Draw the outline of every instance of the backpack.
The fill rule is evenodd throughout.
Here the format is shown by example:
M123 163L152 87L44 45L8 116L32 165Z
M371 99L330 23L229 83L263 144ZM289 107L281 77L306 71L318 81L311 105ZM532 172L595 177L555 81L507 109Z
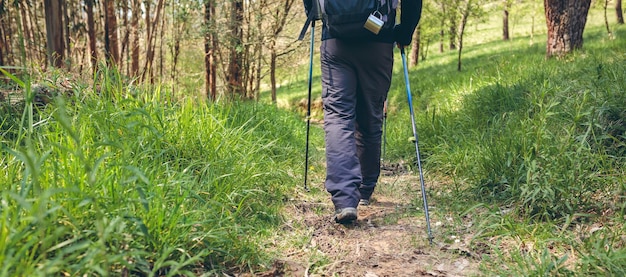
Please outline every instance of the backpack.
M398 4L398 0L308 0L304 0L307 13L307 19L299 38L301 41L311 22L320 18L327 28L330 36L334 38L347 39L351 39L370 38L378 33L376 25L380 26L380 29L385 29L392 28L395 20L390 17L395 16L395 10Z

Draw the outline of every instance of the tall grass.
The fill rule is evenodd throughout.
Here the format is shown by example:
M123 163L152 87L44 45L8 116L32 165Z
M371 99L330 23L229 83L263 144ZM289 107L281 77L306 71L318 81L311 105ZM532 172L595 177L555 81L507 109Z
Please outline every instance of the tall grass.
M426 159L430 166L445 174L451 174L472 184L472 190L475 195L501 201L506 205L517 204L528 216L557 217L576 212L602 209L602 201L597 201L597 197L603 197L619 184L626 146L624 118L626 99L623 93L626 68L624 64L624 41L610 41L595 51L593 42L588 42L588 50L574 54L569 60L553 60L545 61L541 52L507 51L468 57L473 67L462 73L449 85L453 93L446 99L440 100L435 94L444 92L432 88L431 84L442 84L442 74L435 73L441 66L425 66L414 73L417 101L420 105L419 123ZM395 124L406 124L407 118L401 94L394 91L391 98L398 110L389 117L400 117L390 123L389 137L391 154L398 158L410 151L410 145L404 142L410 135L406 127Z
M494 42L471 47L464 54L465 71L454 73L454 62L450 54L440 54L422 63L411 75L424 168L437 176L447 176L453 188L433 188L434 205L453 207L461 214L480 213L475 207L489 207L488 215L482 215L475 240L476 245L488 245L492 255L486 255L484 269L492 274L525 276L582 274L621 276L626 265L624 231L626 144L626 58L626 28L614 29L617 39L609 40L600 26L586 29L585 48L563 59L544 60L544 49L527 45L525 37L509 42ZM399 79L392 88L388 132L389 154L392 159L414 162L412 146L406 139L411 136L403 80ZM516 250L501 251L495 240ZM529 244L535 247L525 252L516 249ZM534 232L519 232L524 224ZM462 198L469 200L462 204L453 200ZM593 235L584 234L592 229Z
M270 106L253 104L206 105L184 101L167 104L159 94L160 87L135 87L124 84L115 71L105 71L98 77L97 92L77 88L72 97L57 97L55 102L39 110L23 110L26 116L34 115L35 123L10 119L21 115L6 107L2 110L0 166L3 173L0 177L0 276L100 275L104 276L135 274L152 276L195 275L237 269L252 269L267 262L266 254L258 249L256 240L281 220L278 210L288 190L295 184L291 177L301 163L302 122L291 114Z

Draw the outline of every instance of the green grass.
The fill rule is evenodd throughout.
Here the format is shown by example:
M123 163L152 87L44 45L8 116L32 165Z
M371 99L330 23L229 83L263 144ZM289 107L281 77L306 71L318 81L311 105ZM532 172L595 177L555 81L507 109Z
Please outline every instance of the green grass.
M453 213L470 213L479 218L473 247L478 252L485 252L481 268L487 275L516 276L574 275L579 276L601 275L622 276L626 266L624 233L624 205L626 149L626 98L624 94L626 83L625 28L614 29L618 40L607 40L604 28L592 27L586 30L585 49L560 60L545 60L543 48L527 45L525 37L509 42L494 42L470 47L464 54L464 72L454 73L454 60L446 54L432 57L412 71L411 80L418 119L418 131L424 164L429 176L444 176L452 181L451 188L432 188L432 204ZM392 160L411 160L412 145L405 139L411 136L410 123L401 84L392 88L391 104L397 108L389 115L388 150ZM490 207L487 211L466 210L475 205ZM589 235L585 234L594 226L606 226ZM510 210L511 214L502 215L499 210ZM465 204L458 203L456 199L469 199ZM533 245L531 249L521 249L525 245Z
M305 129L302 114L293 114L294 106L307 95L307 64L302 64L296 75L282 74L278 95L289 111L264 104L240 103L213 105L199 104L190 98L172 102L186 91L171 92L164 86L128 84L118 72L107 70L98 71L93 87L77 83L70 96L58 97L48 106L34 106L30 80L13 79L25 94L26 102L22 106L0 105L0 188L0 276L99 275L195 275L234 271L253 271L268 265L272 257L259 248L282 220L279 211L285 199L301 185ZM496 21L490 21L470 31L463 55L463 72L456 72L456 52L432 53L410 72L420 145L430 204L434 206L432 219L451 214L460 223L472 221L466 232L474 235L469 249L481 258L481 270L487 275L513 276L576 275L624 276L626 265L625 216L626 90L626 28L613 25L616 40L608 40L596 10L586 30L584 49L562 59L545 60L543 28L530 39L527 21L520 20L511 42L498 41ZM390 98L386 159L414 167L414 146L406 139L412 136L401 65L397 56ZM320 128L313 126L311 138L313 175L323 171L323 136ZM313 93L319 95L319 66L315 66ZM185 87L197 87L197 78L184 76ZM453 236L454 231L434 228L436 241L444 231ZM412 201L420 207L421 198ZM268 102L266 91L261 102ZM320 256L318 263L328 263Z
M139 274L153 276L194 275L201 273L237 270L251 270L269 262L270 258L260 250L258 240L281 221L279 209L289 190L299 184L304 144L304 124L297 116L268 105L239 103L219 105L194 104L191 100L168 105L160 98L159 87L134 87L122 84L115 72L102 72L98 92L81 89L72 97L56 98L54 103L33 112L34 124L22 119L18 109L2 108L0 165L2 169L0 203L0 276L103 275ZM26 107L34 106L27 100ZM29 108L23 112L28 117Z

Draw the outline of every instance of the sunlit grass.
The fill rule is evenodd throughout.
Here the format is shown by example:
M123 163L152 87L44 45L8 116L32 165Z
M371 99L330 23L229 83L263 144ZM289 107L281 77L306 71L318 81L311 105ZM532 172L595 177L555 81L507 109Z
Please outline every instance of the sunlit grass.
M37 124L31 125L15 120L3 120L0 159L2 191L0 205L0 276L99 275L183 275L257 267L269 261L267 255L259 249L257 240L281 221L279 210L287 192L300 183L299 175L301 171L304 127L300 118L268 105L247 104L209 105L186 100L166 105L158 93L160 88L147 89L125 86L114 71L102 73L99 95L84 91L80 92L83 97L60 97L36 114ZM19 116L3 110L5 116Z

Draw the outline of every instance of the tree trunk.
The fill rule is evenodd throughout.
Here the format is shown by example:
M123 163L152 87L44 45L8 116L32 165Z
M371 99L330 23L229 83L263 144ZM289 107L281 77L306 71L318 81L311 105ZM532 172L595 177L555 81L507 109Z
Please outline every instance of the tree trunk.
M510 3L506 0L504 0L503 20L503 40L508 41L506 40L510 40L509 29L509 17Z
M230 28L231 33L230 56L228 68L228 81L229 89L233 96L243 94L242 71L242 58L243 46L242 42L243 38L242 26L243 20L243 0L234 0L231 9L231 24Z
M10 38L13 37L13 26L11 25L10 0L0 0L0 49L0 56L2 56L2 65L6 65L15 64L15 56L13 52L13 49Z
M442 0L440 7L441 7L442 15L444 15L440 17L440 26L439 39L440 37L439 44L439 52L442 53L444 52L444 47L445 31L445 14L446 10L444 2Z
M44 0L46 24L47 44L47 52L50 65L59 68L63 68L64 63L65 43L63 21L63 13L62 9L63 5L63 0Z
M180 51L180 44L183 37L182 35L187 27L185 23L185 19L179 20L176 18L179 16L176 7L172 7L172 17L171 17L173 21L172 26L172 34L174 38L174 44L171 48L172 55L171 78L173 84L175 84L177 80L177 74L178 72L177 67L179 59Z
M124 64L125 69L127 75L130 75L130 67L128 62L130 54L130 35L132 31L130 27L129 19L133 20L132 19L131 7L128 0L123 0L121 6L121 14L123 18L122 23L122 27L125 31L121 43L120 62Z
M213 1L205 1L204 20L205 29L204 40L204 46L205 54L204 52L205 70L205 93L209 100L214 101L216 100L216 94L214 90L212 90L212 79L211 81L212 73L212 61L211 57L212 49L211 45L212 33L212 17Z
M71 70L72 64L72 51L74 47L70 47L71 43L71 32L70 28L71 24L70 19L68 14L68 10L67 1L65 0L63 1L62 2L62 15L64 19L64 28L65 26L64 35L65 43L63 44L67 47L64 47L66 52L64 57L67 57L66 62L67 60L66 64L67 70Z
M117 28L117 22L115 4L115 0L104 0L105 8L105 47L107 62L117 67L119 60L119 50Z
M422 45L421 38L421 26L418 25L414 34L414 42L410 52L410 66L413 67L417 65L418 65L419 61L421 46Z
M87 17L87 21L88 35L89 43L90 59L92 67L93 72L95 72L97 68L97 54L95 28L94 15L93 8L94 4L94 0L85 0L86 9Z
M450 15L449 38L449 50L455 50L457 47L456 48L457 30L458 25L457 27L456 19L455 15Z
M142 75L142 80L146 80L145 76L148 74L151 84L153 81L153 65L155 52L156 38L156 30L160 21L161 13L163 9L164 2L163 0L159 0L156 10L156 14L154 19L151 23L150 16L146 16L146 22L148 31L147 32L148 37L146 47L146 60L144 68ZM151 15L149 11L149 5L146 5L146 15ZM145 2L148 3L149 1Z
M219 48L219 38L217 34L213 28L210 33L211 39L211 45L212 45L210 53L210 57L212 62L210 68L210 81L212 97L216 100L217 94L217 68ZM213 3L210 10L212 17L212 22L215 23L215 21L213 18L216 14L215 3Z
M6 41L6 33L5 28L9 27L7 18L8 18L7 14L8 12L6 8L5 1L6 0L0 0L0 66L4 66L5 64L5 56L9 53L8 49L8 45Z
M604 3L603 9L604 11L604 17L605 25L608 35L609 39L613 39L613 35L608 21L608 16L607 12L608 8L609 0L605 0Z
M133 0L131 26L132 37L131 50L131 76L136 77L139 75L139 57L140 47L139 20L141 16L141 5L140 0Z
M464 6L465 4L465 6L463 10L461 10L462 14L461 22L459 28L459 36L458 34L459 39L458 56L457 71L461 71L462 69L462 61L461 56L462 58L463 41L464 31L469 17L472 12L472 0L465 0Z
M273 104L277 104L277 92L276 71L276 65L277 55L275 47L275 39L270 42L270 72L271 94L271 99Z
M546 57L558 56L562 56L576 49L581 49L583 45L583 35L591 0L544 0L547 28L548 33L547 38Z
M615 6L617 19L617 23L620 24L624 24L624 20L622 6L622 0L616 0L616 4Z
M164 58L164 48L165 50L164 44L163 46L164 40L166 27L166 20L167 16L162 16L161 19L161 28L159 38L160 39L159 46L159 79L163 79ZM162 12L165 13L165 11Z
M27 56L31 57L31 61L36 57L37 51L36 47L38 46L34 44L34 38L32 28L33 24L32 23L32 17L29 17L27 10L30 10L30 4L23 2L19 2L20 6L19 10L21 14L22 28L23 32L24 44ZM54 0L55 4L58 1ZM31 18L30 23L28 22ZM49 56L49 53L46 55ZM48 46L48 44L45 45Z
M44 37L44 32L40 28L40 24L36 23L39 15L38 11L42 11L43 3L34 2L34 12L30 5L27 5L28 15L30 22L29 24L33 30L33 39L35 55L31 58L43 62L45 62L47 54L47 51L43 49L41 45L45 43L46 39ZM69 44L65 44L66 49ZM67 22L64 23L67 24Z

